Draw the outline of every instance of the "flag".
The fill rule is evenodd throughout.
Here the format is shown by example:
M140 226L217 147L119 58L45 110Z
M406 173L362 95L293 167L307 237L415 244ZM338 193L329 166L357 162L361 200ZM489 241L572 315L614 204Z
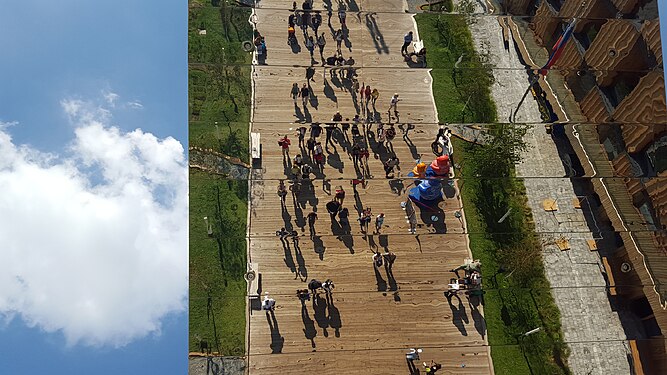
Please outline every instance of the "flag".
M576 22L576 18L571 21L571 22L563 33L558 39L552 48L552 52L547 62L540 70L540 74L546 76L548 71L556 62L562 53L566 45L573 33Z

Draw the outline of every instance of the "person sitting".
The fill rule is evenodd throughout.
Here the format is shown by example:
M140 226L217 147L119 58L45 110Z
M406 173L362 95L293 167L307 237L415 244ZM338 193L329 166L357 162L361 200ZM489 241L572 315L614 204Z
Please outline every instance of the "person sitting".
M406 359L411 361L414 360L419 360L419 354L422 353L423 350L420 348L416 349L412 348L410 348L408 353L406 355Z
M268 312L269 311L274 311L275 309L275 305L276 301L273 299L269 297L268 292L267 292L262 303L262 309Z

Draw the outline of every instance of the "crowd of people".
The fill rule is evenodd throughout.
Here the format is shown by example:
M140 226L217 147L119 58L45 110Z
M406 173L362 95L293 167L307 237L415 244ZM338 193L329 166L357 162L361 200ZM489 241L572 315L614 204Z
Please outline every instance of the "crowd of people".
M412 124L399 122L401 100L399 94L395 93L385 102L388 121L374 121L364 114L369 112L369 105L375 110L380 94L378 88L359 81L355 69L349 68L355 60L343 57L344 46L349 36L346 8L342 2L337 12L340 27L332 29L330 35L320 30L323 23L322 12L313 10L312 0L305 0L299 9L295 1L288 19L288 33L287 44L293 48L301 43L310 55L311 65L306 74L306 82L293 82L289 95L297 112L300 103L304 112L314 105L311 83L314 79L314 66L317 52L322 63L333 77L338 72L348 75L349 87L357 112L354 116L347 117L337 110L328 122L300 121L293 134L280 134L278 142L286 172L286 178L278 181L277 191L283 212L287 210L286 198L290 191L296 197L307 192L301 187L309 184L313 174L325 179L324 171L328 158L340 148L348 155L356 172L356 177L350 181L356 199L358 185L365 188L367 180L372 178L369 162L372 156L381 162L387 179L395 179L400 171L400 161L392 146L400 129L403 133L403 138L409 140L409 131L416 127ZM442 177L453 161L453 152L449 138L451 131L441 129L432 145L433 152L438 156L448 159L437 159L430 165L424 165L423 172L415 166L416 177L424 177L428 166L430 172ZM343 186L336 186L325 206L332 222L337 222L345 235L350 235L350 211L346 206L346 192ZM311 278L306 288L296 289L296 297L302 304L302 316L307 301L313 300L313 307L322 292L326 297L327 304L333 305L334 282L329 278L323 282ZM355 204L360 231L365 236L383 234L386 227L384 213L372 212L371 208ZM376 249L370 257L376 273L383 266L389 275L398 256L385 247L384 253ZM305 215L311 241L317 238L319 214L316 207ZM405 35L401 53L406 59L415 55L425 57L425 49L409 52L413 42L413 31ZM460 284L478 285L480 274L478 270L467 272ZM273 313L277 302L266 294L261 307L269 313ZM266 46L263 37L258 33L255 42L257 53L266 57ZM423 363L425 373L436 373L442 366L438 362ZM283 228L275 233L282 238L299 236L290 228ZM418 359L422 349L412 349L405 357L411 362ZM335 54L327 55L327 43L336 44ZM298 143L293 145L290 137L297 137ZM445 293L449 300L452 295L451 288ZM329 67L348 67L335 70Z

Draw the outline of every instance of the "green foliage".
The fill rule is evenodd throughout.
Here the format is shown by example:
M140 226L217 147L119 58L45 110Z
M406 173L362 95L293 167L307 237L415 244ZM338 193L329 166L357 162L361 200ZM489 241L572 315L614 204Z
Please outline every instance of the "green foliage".
M526 129L524 125L488 125L489 145L474 145L458 139L453 140L460 168L457 173L461 195L466 212L466 221L473 255L482 261L484 271L484 284L492 289L485 294L484 311L496 374L569 374L566 363L567 348L562 339L559 311L549 290L549 284L544 274L540 243L535 234L530 211L526 204L525 189L521 181L514 178L514 166L527 147L523 139ZM490 89L493 82L492 70L487 57L476 54L464 15L440 15L418 14L415 18L429 54L429 63L432 68L434 98L441 122L471 122L494 123L497 116ZM526 338L520 335L541 326L543 330ZM497 221L509 211L509 215L501 224ZM462 55L457 69L453 67Z
M246 270L246 256L247 182L229 180L190 169L190 305L189 323L190 327L189 346L190 351L198 351L200 340L206 340L212 349L226 355L243 355L245 350L245 321L246 283L243 277ZM241 42L252 39L252 29L248 21L250 10L231 6L224 2L193 1L189 9L189 141L191 145L217 150L228 155L248 161L248 130L251 92L250 69L246 64L250 62L252 55L243 51ZM208 236L203 217L208 218L213 230L213 236ZM206 30L206 35L200 35L199 30Z
M475 51L473 41L464 16L458 15L417 14L415 18L418 24L420 36L424 41L428 54L429 65L434 68L431 72L433 79L433 89L440 120L444 122L479 122L488 123L495 122L497 116L495 104L491 99L490 87L493 81L492 67L483 56L479 56ZM458 68L454 68L460 58Z
M248 126L251 104L250 99L251 93L250 66L243 65L251 62L251 54L242 50L242 42L252 39L252 28L248 21L250 9L228 6L225 2L221 2L222 7L202 6L190 8L189 39L189 109L190 113L189 136L190 145L213 149L248 162ZM200 35L199 30L206 30L206 35ZM214 127L217 121L219 128Z
M213 349L217 351L215 340L217 336L220 351L226 355L240 355L244 353L246 281L242 278L246 268L246 244L245 235L247 208L246 200L247 186L246 181L231 181L201 172L190 170L190 335L189 346L191 351L199 351L199 339L205 339ZM208 217L214 233L213 237L208 236L203 217ZM212 311L208 310L208 299L211 295Z

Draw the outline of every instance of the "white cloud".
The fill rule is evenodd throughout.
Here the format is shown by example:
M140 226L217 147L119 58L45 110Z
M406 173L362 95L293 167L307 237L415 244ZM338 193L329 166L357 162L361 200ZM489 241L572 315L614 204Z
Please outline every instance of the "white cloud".
M140 101L136 100L134 101L128 102L127 104L130 108L137 109L141 109L143 108L143 104Z
M110 91L105 91L107 92L103 92L103 96L109 106L110 105L112 108L116 106L115 105L116 100L119 98L119 95Z
M139 129L127 133L109 125L110 114L108 110L80 100L64 100L60 104L75 126L75 137L71 145L72 155L56 157L13 143L7 130L0 127L0 254L0 321L20 317L27 325L39 327L48 332L62 332L69 345L121 346L152 333L159 334L161 319L168 313L185 311L188 283L187 272L188 248L187 213L188 205L187 166L182 145L173 138L160 139Z

